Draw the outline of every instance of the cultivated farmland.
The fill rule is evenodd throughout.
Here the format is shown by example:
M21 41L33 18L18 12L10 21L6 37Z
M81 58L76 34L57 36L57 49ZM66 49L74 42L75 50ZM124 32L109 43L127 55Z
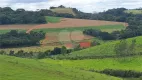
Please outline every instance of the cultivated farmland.
M51 11L58 13L66 13L71 14L75 16L76 15L73 10L72 8L54 8L56 9L51 9Z
M95 26L93 27L97 26L112 25L121 25L128 26L128 24L127 23L117 22L106 21L92 20L78 19L64 18L63 19L62 17L61 22L57 23L51 23L39 25L33 27L28 30L27 33L35 29L48 28L57 28L55 29L60 28L73 28L76 27L74 28L82 27Z

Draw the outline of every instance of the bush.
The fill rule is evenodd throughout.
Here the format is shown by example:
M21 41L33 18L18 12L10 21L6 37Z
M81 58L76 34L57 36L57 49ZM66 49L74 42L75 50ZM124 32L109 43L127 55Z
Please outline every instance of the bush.
M2 50L0 51L0 55L6 55L6 52Z
M142 72L136 72L131 70L125 71L127 70L114 70L110 69L106 69L100 72L102 73L113 76L117 77L130 78L138 78L142 76Z

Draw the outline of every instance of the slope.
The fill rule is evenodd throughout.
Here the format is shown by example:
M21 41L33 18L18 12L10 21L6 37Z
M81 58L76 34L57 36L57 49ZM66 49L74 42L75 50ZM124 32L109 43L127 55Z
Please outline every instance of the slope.
M53 63L46 64L37 60L29 59L25 59L13 57L5 56L0 55L0 80L95 80L93 79L101 80L122 80L122 79L101 74L96 73L82 70L69 68L66 68L60 65L52 64Z
M114 51L114 48L115 44L116 44L120 41L112 41L105 43L101 45L97 46L82 50L74 52L68 55L63 56L65 55L58 55L57 57L62 59L64 58L68 59L66 58L72 58L83 57L87 57L91 56L89 57L94 56L109 56L116 55ZM136 52L138 53L142 52L142 36L137 37L128 39L127 40L129 44L133 39L136 39Z

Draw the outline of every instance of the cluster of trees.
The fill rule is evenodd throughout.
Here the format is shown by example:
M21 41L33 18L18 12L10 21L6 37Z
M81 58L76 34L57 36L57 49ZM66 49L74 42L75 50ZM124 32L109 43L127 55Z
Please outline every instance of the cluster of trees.
M74 18L76 17L72 14L66 13L59 13L53 12L50 10L46 9L42 9L39 11L40 15L45 16L50 16L61 17L70 18Z
M35 11L27 11L23 9L20 9L14 10L9 7L7 7L1 8L0 6L0 23L1 25L8 24L35 24L46 23L46 21L45 17L40 14L39 12Z
M37 45L38 44L40 40L45 38L45 33L41 31L39 32L30 32L29 34L25 32L19 32L16 30L12 30L9 32L4 34L0 34L0 48L16 47L27 46Z
M83 33L89 35L96 37L103 40L113 40L119 37L115 36L117 35L117 32L110 33L106 32L103 32L99 30L91 29L86 29L88 30L84 30Z
M100 72L101 73L102 73L113 76L117 77L128 78L140 78L142 76L142 72L138 72L130 70L114 70L110 69L106 69Z
M127 44L129 43L125 40L122 40L118 43L116 44L114 48L114 52L118 55L124 56L127 55L135 54L136 52L135 53L136 44L136 40L135 39L131 41L131 44Z
M57 7L52 6L51 8L50 6L50 9L61 8L67 8L65 6L61 5Z
M26 52L22 50L20 50L17 52L16 52L12 50L8 53L2 50L0 51L0 55L6 55L19 57L24 58L34 58L41 59L52 56L53 55L63 54L63 55L71 53L73 50L71 49L67 49L67 48L63 46L64 47L60 48L57 47L52 50L48 50L44 52L31 52L33 51L29 52Z

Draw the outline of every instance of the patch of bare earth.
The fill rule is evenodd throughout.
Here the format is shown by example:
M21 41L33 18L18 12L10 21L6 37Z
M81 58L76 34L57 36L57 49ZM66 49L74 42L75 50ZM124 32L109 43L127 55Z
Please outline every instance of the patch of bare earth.
M110 25L117 25L121 24L125 26L127 26L127 23L119 22L105 21L97 20L93 20L79 19L65 18L61 19L61 22L57 23L51 23L38 25L31 28L27 31L28 34L31 30L35 29L46 28L63 28L76 27L80 27L91 26L95 26Z
M13 29L22 29L27 30L31 28L37 26L35 25L20 25L16 24L18 25L0 25L0 30L4 30Z

